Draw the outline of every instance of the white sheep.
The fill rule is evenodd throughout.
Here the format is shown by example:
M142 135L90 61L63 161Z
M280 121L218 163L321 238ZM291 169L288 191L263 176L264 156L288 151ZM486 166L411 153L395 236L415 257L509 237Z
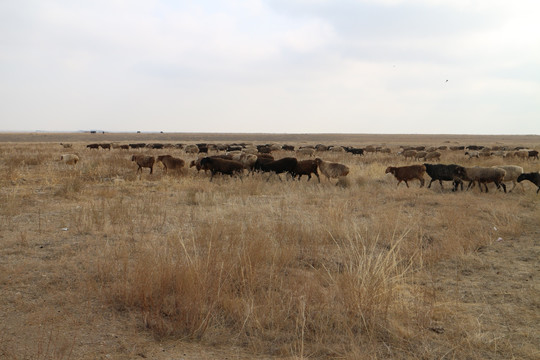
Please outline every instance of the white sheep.
M197 145L192 144L190 145L186 145L184 149L185 153L197 154L199 153L199 149Z
M350 170L348 166L342 164L329 162L323 160L317 157L315 160L322 174L324 174L330 181L330 178L338 178L342 177L347 176Z
M297 149L296 152L297 156L310 156L310 157L314 156L315 152L315 149L311 148L299 148L301 149Z
M63 154L62 156L61 154L60 160L64 162L65 164L70 165L76 165L79 160L80 160L78 155L74 154Z
M465 152L465 155L470 157L468 158L470 159L474 157L479 158L480 154L479 151L469 151Z
M506 171L506 174L503 179L504 182L508 182L510 181L514 184L513 188L509 191L515 190L514 189L517 185L517 180L520 175L523 174L524 170L522 167L514 165L503 165L499 166L493 166L494 168L498 168L502 169Z

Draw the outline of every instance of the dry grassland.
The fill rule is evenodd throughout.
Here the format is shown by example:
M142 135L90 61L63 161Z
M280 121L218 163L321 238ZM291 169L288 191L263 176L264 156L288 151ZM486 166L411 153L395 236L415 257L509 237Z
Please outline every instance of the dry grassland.
M509 144L540 148L540 136L512 137L328 135L267 135L169 134L0 134L0 359L236 359L265 358L414 359L540 359L540 196L528 181L507 195L491 187L488 195L476 189L454 193L435 182L431 189L419 188L416 180L409 189L384 172L386 167L413 163L395 155L398 144L454 145L483 144ZM134 153L176 155L188 162L196 157L175 149L153 150L89 150L86 143L107 141L134 142L276 142L297 145L317 142L354 145L385 144L393 148L393 154L356 155L321 153L322 159L340 162L352 168L347 180L336 187L335 181L289 181L257 175L240 179L217 177L210 183L208 175L194 171L165 175L158 165L151 176L146 168L140 178L130 157ZM493 158L467 160L461 152L446 151L441 162L474 165L516 164L528 171L540 171L539 161ZM76 152L82 160L74 167L59 162L61 153ZM61 142L73 142L73 149L62 149ZM293 154L277 151L276 158Z

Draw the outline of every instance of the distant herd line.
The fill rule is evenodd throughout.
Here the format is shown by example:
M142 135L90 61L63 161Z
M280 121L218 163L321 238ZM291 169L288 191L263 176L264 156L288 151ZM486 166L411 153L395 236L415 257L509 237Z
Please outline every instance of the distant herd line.
M334 152L346 152L356 155L362 155L372 153L391 153L390 148L370 146L362 148L357 147L324 145L303 146L296 148L292 145L265 144L256 146L244 143L220 144L181 144L141 143L127 144L105 143L95 143L85 146L89 149L178 149L182 149L187 154L207 154L190 162L189 167L211 172L210 182L216 174L241 177L246 169L249 173L260 172L269 174L267 181L275 174L287 173L293 179L306 175L309 181L312 175L316 176L320 182L319 171L329 180L333 178L341 179L349 174L349 167L343 164L325 161L319 157L313 159L299 160L295 157L286 157L275 160L271 153L278 150L295 151L297 155L313 157L318 153L327 151ZM432 178L427 188L430 188L433 181L438 181L443 189L443 181L452 181L452 191L457 191L460 186L463 191L463 183L468 182L467 190L478 184L482 193L482 184L488 193L487 183L494 183L497 188L506 192L505 181L514 183L511 192L519 181L528 180L538 187L536 193L540 193L540 172L525 173L522 167L514 165L505 165L489 167L466 167L454 164L425 164L396 167L388 167L385 172L393 175L398 181L397 186L403 181L409 188L408 181L416 179L420 181L420 187L424 186L424 174L426 173ZM441 151L465 151L464 155L470 158L477 157L498 156L507 157L512 156L524 159L538 160L538 151L521 147L507 147L503 146L487 147L476 145L467 146L441 146L437 147L415 146L401 146L401 150L395 154L416 160L440 161ZM152 175L154 165L159 162L163 165L165 172L184 169L185 163L183 159L167 155L152 156L135 153L130 159L138 165L137 173L142 173L142 168L149 168ZM67 164L75 165L80 159L74 154L64 154L60 159ZM225 151L226 154L208 156L211 151ZM72 148L71 144L60 143L65 149Z

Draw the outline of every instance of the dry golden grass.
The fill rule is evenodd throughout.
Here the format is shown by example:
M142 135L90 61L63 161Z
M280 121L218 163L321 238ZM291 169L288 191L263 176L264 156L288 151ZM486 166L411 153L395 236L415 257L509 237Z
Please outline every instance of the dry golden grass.
M138 176L129 155L135 151L86 149L87 142L121 141L186 142L185 138L140 134L135 135L105 134L97 141L86 141L87 134L43 134L48 142L32 143L11 133L9 142L0 143L0 285L0 357L9 359L182 358L278 358L417 359L436 358L505 359L512 358L535 359L540 355L539 272L539 198L529 183L511 193L472 191L452 193L448 182L442 190L437 182L428 190L413 181L409 190L383 171L387 166L415 163L392 154L376 154L363 157L337 153L319 154L326 160L344 163L352 169L348 177L335 186L336 180L286 181L259 175L238 180L219 176L209 183L208 176L191 169L186 173L165 175L159 166ZM280 136L216 135L198 138L192 134L190 141L313 143L386 144L395 149L400 144L444 144L444 137L392 136L353 139L348 136ZM442 162L468 165L518 164L528 171L539 171L539 162L493 158L467 160L461 152L444 152ZM472 138L452 136L451 143L524 144L533 148L539 137ZM194 158L176 149L136 151L153 155L169 153L189 161ZM75 167L60 162L60 153L76 152L82 159ZM73 141L73 149L64 149L57 143ZM278 151L276 158L292 154Z

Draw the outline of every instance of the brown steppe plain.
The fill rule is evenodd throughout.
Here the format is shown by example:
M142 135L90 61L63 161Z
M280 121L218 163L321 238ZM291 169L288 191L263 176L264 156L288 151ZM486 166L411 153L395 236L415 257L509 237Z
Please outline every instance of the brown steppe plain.
M478 186L468 191L451 192L449 182L420 188L418 181L396 187L397 180L385 172L385 167L417 163L397 155L400 145L507 145L540 149L540 136L273 134L2 133L0 137L0 359L10 359L530 359L540 359L540 197L531 183L524 182L505 195L491 184L489 193L480 193ZM148 150L90 150L85 145L104 142L219 143L241 142L304 145L317 143L352 146L383 145L392 148L392 154L375 153L364 156L325 152L316 156L348 165L351 170L346 181L310 180L293 181L258 175L235 178L217 176L214 180L192 168L180 173L166 173L157 165L152 176L146 168L139 177L130 155L137 153L157 155L168 153L188 161L197 158L178 149ZM540 170L540 161L495 157L468 160L463 151L443 151L441 163L454 163L466 166L516 164L527 172ZM80 161L75 167L58 161L62 153L78 153ZM292 152L277 151L274 157L295 156ZM73 149L64 149L59 143L73 143Z

